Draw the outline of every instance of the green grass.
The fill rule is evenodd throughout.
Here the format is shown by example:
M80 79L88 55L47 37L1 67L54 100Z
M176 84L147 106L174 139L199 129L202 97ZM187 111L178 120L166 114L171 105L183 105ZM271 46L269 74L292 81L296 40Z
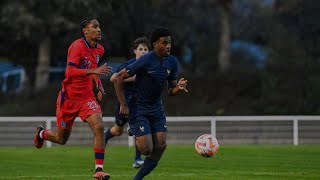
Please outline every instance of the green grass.
M268 145L264 146L242 145L232 146L228 145L220 147L219 153L213 158L205 158L201 157L195 153L192 145L176 146L178 145L169 145L157 168L144 179L149 180L160 180L183 179L201 180L222 179L273 179L320 179L320 145L303 145L295 147L287 145L275 146ZM92 151L92 147L74 147L63 146L59 147L39 149L22 147L0 147L0 179L22 179L26 180L39 179L55 179L59 180L64 179L73 180L71 179L84 180L92 179L94 163ZM134 149L126 146L112 146L107 148L107 153L105 163L105 167L111 174L111 179L118 180L132 179L137 170L132 168L132 162L134 153Z

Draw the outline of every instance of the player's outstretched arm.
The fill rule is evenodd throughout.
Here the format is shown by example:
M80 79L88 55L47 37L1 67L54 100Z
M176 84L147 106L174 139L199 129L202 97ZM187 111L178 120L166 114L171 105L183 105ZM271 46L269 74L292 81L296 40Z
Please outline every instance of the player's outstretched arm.
M187 84L187 80L186 80L183 78L181 78L178 82L177 84L177 80L172 80L168 81L168 94L171 95L176 95L183 91L185 92L189 92L188 91L186 88Z
M97 68L89 69L86 70L86 75L94 74L101 75L108 75L112 73L112 68L111 66L107 66L106 63L101 66Z
M115 74L114 78L113 79L114 86L115 88L116 94L120 103L120 114L124 114L126 117L129 113L129 110L127 105L126 102L123 90L123 80L129 77L131 77L130 76L126 69L124 67L119 73Z
M66 75L67 77L82 76L90 75L91 74L106 75L110 74L112 71L112 67L108 66L105 64L97 68L91 69L80 69L76 67L76 66L72 64L73 65L68 65L66 71Z
M134 77L129 77L123 80L123 82L134 82L136 78L136 75L132 76ZM113 83L114 81L114 79L117 74L118 73L115 73L111 76L110 81L111 82Z

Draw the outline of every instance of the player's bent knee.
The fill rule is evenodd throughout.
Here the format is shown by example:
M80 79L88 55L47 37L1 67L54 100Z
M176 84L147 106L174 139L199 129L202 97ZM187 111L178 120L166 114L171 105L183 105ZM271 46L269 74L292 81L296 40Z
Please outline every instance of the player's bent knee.
M115 136L119 136L122 135L123 131L122 130L118 130L115 132Z
M151 155L152 151L153 151L152 148L146 147L141 149L140 148L141 153L146 156Z
M104 126L102 122L100 123L101 122L97 123L94 125L95 132L96 131L103 132L104 128Z
M156 152L161 151L165 151L165 150L167 146L167 144L165 143L161 143L163 144L159 144L157 147L156 145L154 151L158 151Z
M161 151L165 151L165 150L167 146L167 145L168 144L164 143L160 145L160 149Z

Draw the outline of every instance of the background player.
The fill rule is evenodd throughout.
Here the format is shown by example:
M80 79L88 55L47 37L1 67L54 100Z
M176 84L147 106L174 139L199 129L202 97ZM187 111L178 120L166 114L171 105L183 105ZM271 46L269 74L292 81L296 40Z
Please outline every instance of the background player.
M123 80L124 84L123 87L125 98L131 113L130 113L129 117L127 118L122 115L119 114L120 106L119 100L118 102L117 100L115 111L116 112L115 119L115 125L108 129L105 133L105 141L107 145L107 143L109 139L115 136L119 136L123 133L124 125L128 122L128 118L133 121L135 117L136 107L136 94L134 89L135 83L135 76L134 76ZM136 39L133 43L133 53L135 54L135 58L127 61L121 65L119 67L116 72L116 73L114 73L110 79L111 82L113 82L116 75L116 74L124 68L137 60L149 51L150 44L148 39L145 37L141 37ZM133 165L134 168L140 168L144 161L141 157L141 153L139 149L138 150L137 145L135 145L136 151L135 157Z
M70 46L68 50L67 67L65 73L65 78L62 83L62 89L59 93L57 100L57 108L56 112L57 118L57 129L55 130L46 129L41 125L37 127L37 132L34 138L34 143L37 148L41 148L46 140L63 145L66 143L70 135L75 118L79 116L83 121L88 123L94 134L94 145L93 143L95 158L95 170L94 179L109 179L110 175L107 173L103 172L104 156L105 151L104 136L104 128L102 118L102 111L94 96L93 89L92 75L94 75L94 79L100 92L100 97L104 92L102 85L98 75L108 75L113 69L105 64L97 68L100 59L104 53L104 48L98 42L101 38L101 31L99 22L94 18L87 18L81 22L81 30L83 37L74 41Z
M120 103L120 114L127 116L129 115L129 109L123 91L123 80L129 77L136 75L135 87L137 94L137 114L134 121L129 121L131 133L136 136L136 141L142 153L147 156L145 159L144 163L134 178L136 180L140 180L152 171L157 165L166 147L167 128L164 110L162 105L161 94L165 83L168 82L168 91L169 95L176 95L182 91L186 91L187 80L181 78L177 85L177 61L174 56L170 55L171 45L171 36L169 31L164 28L156 28L151 35L151 41L154 51L149 52L133 63L129 65L115 75L114 82L116 93Z

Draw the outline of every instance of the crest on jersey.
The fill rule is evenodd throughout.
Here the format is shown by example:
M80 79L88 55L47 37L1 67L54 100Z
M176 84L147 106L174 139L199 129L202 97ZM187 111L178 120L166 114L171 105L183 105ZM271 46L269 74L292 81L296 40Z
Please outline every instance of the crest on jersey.
M170 74L171 70L169 69L167 69L167 73Z
M66 121L65 123L62 119L61 122L61 127L65 128L66 126Z
M98 63L100 59L100 55L98 54L96 57L96 62Z

